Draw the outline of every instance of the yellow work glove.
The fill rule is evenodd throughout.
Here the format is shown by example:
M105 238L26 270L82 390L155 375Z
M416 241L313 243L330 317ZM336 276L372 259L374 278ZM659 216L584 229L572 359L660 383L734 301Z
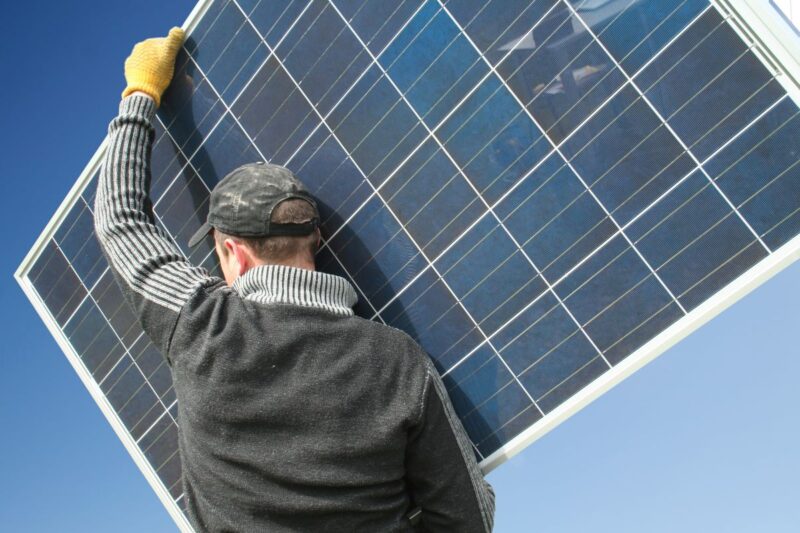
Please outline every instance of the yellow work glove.
M125 62L125 75L127 86L121 95L124 98L137 90L143 92L154 98L157 108L160 104L160 100L163 93L169 85L173 75L176 56L182 45L184 38L184 30L174 27L170 31L167 37L147 39L135 45L130 55Z

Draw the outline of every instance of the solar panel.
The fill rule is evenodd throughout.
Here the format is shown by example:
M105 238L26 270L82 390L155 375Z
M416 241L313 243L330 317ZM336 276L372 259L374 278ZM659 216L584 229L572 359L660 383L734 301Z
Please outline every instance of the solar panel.
M192 261L216 270L211 241L190 250L186 241L206 218L208 191L229 171L244 163L265 159L294 169L320 201L324 240L317 267L348 278L359 291L358 314L406 331L421 343L436 363L484 469L492 469L792 261L800 254L800 112L791 54L758 37L728 3L699 0L312 1L218 0L201 2L187 21L189 35L156 121L151 190L156 221ZM93 235L92 207L103 144L19 270L20 283L141 468L183 529L176 400L167 365L142 331L115 284Z

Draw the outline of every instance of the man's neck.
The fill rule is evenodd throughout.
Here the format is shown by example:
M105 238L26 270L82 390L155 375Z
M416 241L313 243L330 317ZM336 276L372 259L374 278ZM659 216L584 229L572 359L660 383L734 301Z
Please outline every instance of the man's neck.
M291 267L314 271L316 270L314 260L294 258L290 260L277 261L269 260L271 261L255 260L253 266L253 267L260 266L274 265Z

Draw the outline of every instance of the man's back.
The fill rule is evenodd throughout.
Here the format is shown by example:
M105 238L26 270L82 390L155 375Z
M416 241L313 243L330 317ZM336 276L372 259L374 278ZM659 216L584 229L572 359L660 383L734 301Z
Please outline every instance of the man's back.
M196 521L213 530L281 529L311 530L323 523L338 531L373 531L408 530L407 515L411 508L405 472L406 452L411 431L420 424L430 367L416 345L404 333L354 316L289 301L266 303L258 301L259 293L276 292L277 286L254 287L240 294L235 290L201 291L184 306L169 349L180 409L181 445L188 509ZM335 278L318 273L272 266L259 268L263 271L296 271L310 279ZM326 303L344 305L334 297ZM249 281L257 276L244 274Z
M317 207L288 169L264 164L247 165L232 172L216 186L209 201L209 220L190 241L190 246L212 233L225 281L189 263L178 247L155 225L148 190L155 109L170 77L183 32L175 27L166 39L151 39L137 45L126 63L127 86L118 116L110 124L107 154L98 184L94 210L96 233L114 274L146 332L170 363L178 399L184 491L190 521L198 531L409 531L408 511L419 506L421 527L431 531L488 531L492 526L494 495L478 469L473 451L430 360L414 342L398 331L354 317L355 291L345 279L314 271L313 254L319 242ZM277 255L262 261L244 237L265 237L263 244L277 254L285 244L294 253L287 259ZM283 205L291 215L292 202L313 212L310 220L301 211L284 222L277 213Z

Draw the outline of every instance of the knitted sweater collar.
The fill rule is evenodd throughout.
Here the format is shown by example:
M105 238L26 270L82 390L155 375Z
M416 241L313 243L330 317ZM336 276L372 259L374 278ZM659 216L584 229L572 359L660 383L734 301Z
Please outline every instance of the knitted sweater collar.
M235 280L232 287L242 298L266 304L280 303L298 305L322 309L343 316L352 316L357 297L354 289L348 281L338 276L299 268L280 265L261 265L251 269Z

